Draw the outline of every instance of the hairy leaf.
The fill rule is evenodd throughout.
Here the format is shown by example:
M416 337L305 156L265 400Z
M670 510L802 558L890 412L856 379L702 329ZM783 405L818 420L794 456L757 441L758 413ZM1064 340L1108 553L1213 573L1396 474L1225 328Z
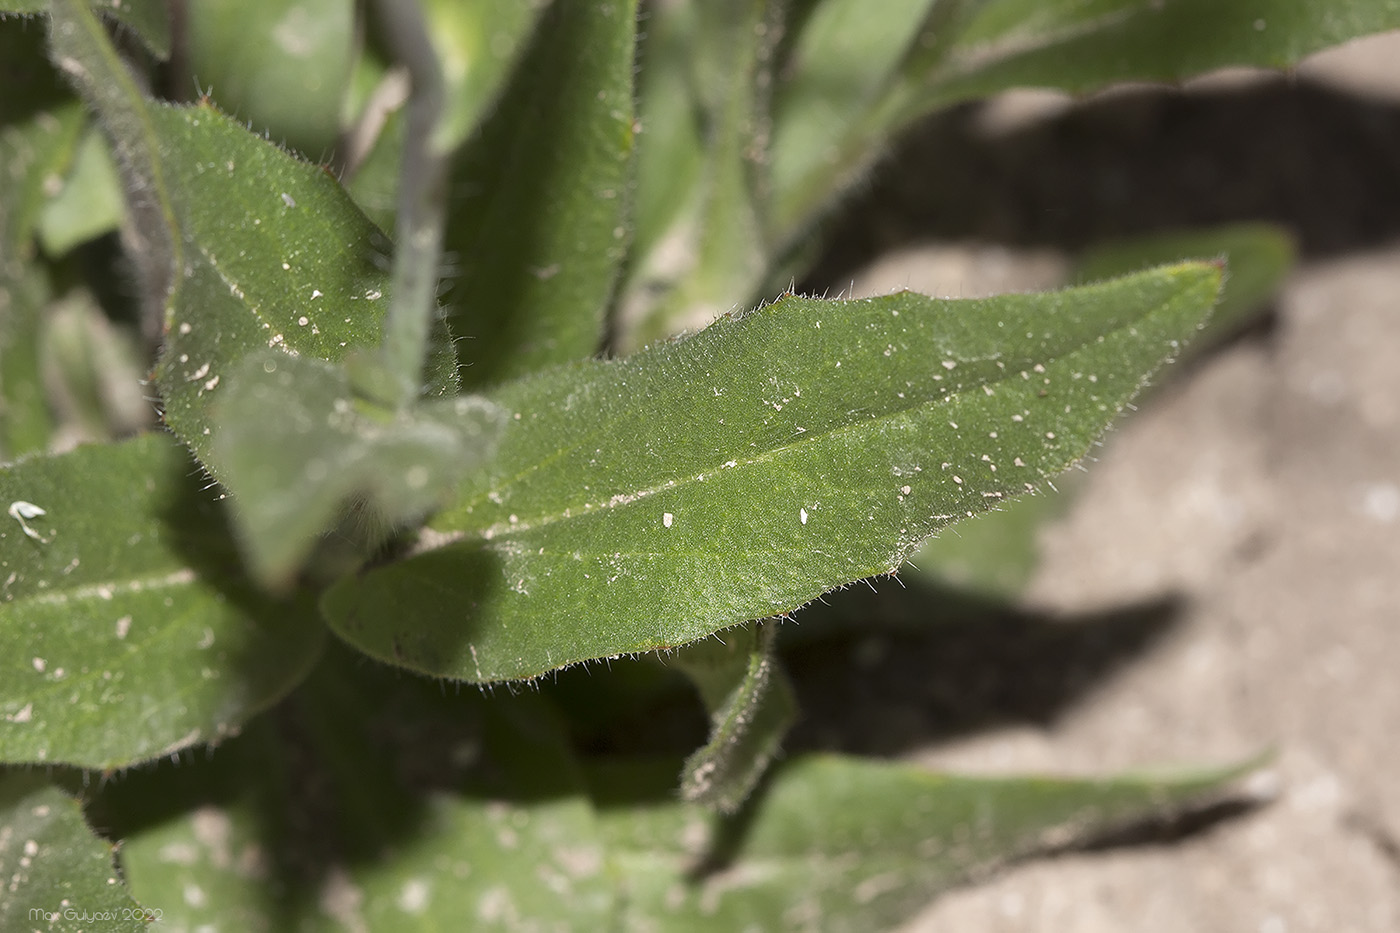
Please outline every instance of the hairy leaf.
M57 56L112 133L131 188L144 198L148 208L136 211L138 226L165 265L151 270L164 306L166 341L157 371L167 423L239 497L238 512L259 578L284 580L307 549L308 539L332 522L326 503L340 504L347 486L376 496L375 504L391 523L423 510L422 497L393 496L407 486L386 481L362 488L370 471L401 466L408 440L360 418L333 423L333 399L349 405L352 376L379 373L369 356L380 340L389 284L382 268L388 243L325 171L297 160L238 126L210 106L172 107L141 98L97 23L80 4L57 0L52 41ZM338 442L323 450L311 442L282 446L277 459L250 468L239 452L262 459L263 452L242 447L244 440L289 436L286 424L279 429L278 399L305 396L326 404L298 409L299 430L314 415L324 427L313 436ZM252 386L217 419L212 413L237 380L268 361L268 350L338 364L355 356L360 365L343 370L288 362L279 374L279 398ZM445 330L434 330L426 394L442 396L456 387L455 362ZM304 480L295 486L303 493L317 472L325 482L313 497L283 496L282 503L305 509L299 516L275 507L263 477L266 464ZM460 469L477 454L476 445L418 466L445 468L424 480L422 491L450 486ZM327 466L351 448L358 467L339 477ZM479 419L470 416L459 426L461 443L481 436ZM378 397L378 379L354 379L355 394ZM372 456L378 443L390 448Z
M484 386L552 364L586 358L600 347L603 320L626 245L625 212L633 144L632 85L636 0L606 0L588 3L555 3L549 7L496 107L461 152L452 172L453 203L444 246L459 266L448 301L453 332L464 338L458 345L466 384Z
M271 348L334 362L378 344L388 298L384 252L390 244L357 209L333 177L252 134L210 106L174 107L142 98L93 18L74 0L54 0L54 52L111 134L129 187L142 195L134 201L137 224L149 247L156 296L163 306L167 340L157 371L168 424L218 476L222 465L209 458L216 426L208 414L230 372L245 356ZM446 334L439 334L431 364L430 395L448 392L456 381Z
M114 844L98 838L86 825L79 803L49 783L41 773L11 772L0 774L0 876L6 879L5 896L0 899L0 929L76 931L95 929L138 932L146 929L147 912L138 905L118 878L113 863Z
M511 417L490 470L469 477L456 505L435 518L414 557L338 583L322 604L338 634L375 657L433 674L477 681L529 677L572 662L682 644L743 621L786 612L837 586L894 569L921 540L943 527L1029 489L1078 460L1156 369L1194 335L1215 301L1221 270L1200 263L1158 270L1080 290L963 301L936 300L909 293L853 302L790 297L741 317L722 320L694 337L617 360L556 369L506 386L493 398Z
M913 767L827 756L809 756L778 766L738 825L711 820L692 806L668 800L665 764L651 769L626 761L598 765L591 772L605 842L629 906L623 930L700 931L727 929L862 931L889 929L908 919L938 892L965 880L969 874L1037 850L1068 844L1105 829L1166 812L1201 797L1247 769L1205 771L1176 777L1126 777L1101 780L953 777ZM636 805L649 787L652 806Z
M215 494L199 490L198 468L174 439L158 433L115 446L87 446L58 457L29 459L0 470L0 566L0 761L66 763L106 770L169 754L199 742L215 741L237 732L245 720L276 701L304 676L319 651L323 633L310 598L275 601L261 596L241 576Z

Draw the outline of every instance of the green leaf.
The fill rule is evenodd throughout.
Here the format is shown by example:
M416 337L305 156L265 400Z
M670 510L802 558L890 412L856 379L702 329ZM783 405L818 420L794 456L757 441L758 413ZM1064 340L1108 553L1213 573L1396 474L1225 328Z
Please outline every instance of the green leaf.
M674 226L659 245L665 248L643 256L623 312L624 350L690 327L698 327L750 299L768 270L769 254L763 210L768 192L766 161L774 46L782 32L778 16L781 5L759 0L727 0L695 4L669 16L672 21L691 13L695 17L687 36L688 92L682 100L653 101L646 114L654 116L659 106L678 107L681 115L695 121L701 161L689 204L683 194ZM676 195L680 179L656 185L654 174L675 172L673 165L658 165L658 158L675 154L665 150L648 158L649 186L643 196ZM664 124L661 142L685 145L688 135ZM666 64L659 64L661 74L648 89L665 91ZM647 205L648 220L667 208Z
M1372 0L1247 0L1224 4L1209 0L965 0L961 3L939 4L903 59L897 79L843 133L814 137L805 123L788 126L779 112L774 134L775 238L792 243L806 231L834 190L848 186L865 171L887 138L921 116L956 103L984 97L1015 87L1057 88L1079 94L1117 82L1176 80L1234 64L1285 69L1313 52L1362 35L1400 27L1400 5Z
M1044 848L1060 846L1125 823L1168 812L1215 790L1249 768L1222 769L1172 777L1126 777L1101 780L953 777L913 767L826 756L808 756L779 766L738 824L708 820L694 807L668 799L665 764L650 769L629 760L597 765L591 772L604 838L625 892L628 914L622 929L659 929L666 933L735 929L861 931L889 929L906 920L940 891L966 880L973 873ZM637 804L650 787L651 806Z
M454 506L433 519L416 556L340 582L326 593L322 607L339 635L374 657L432 674L476 681L530 677L573 662L688 643L734 624L790 611L834 587L895 569L919 542L937 530L1037 486L1079 459L1149 377L1195 333L1215 302L1221 270L1201 264L1162 269L1080 290L963 301L936 300L908 293L854 302L790 297L741 317L724 319L693 337L617 360L555 369L504 387L492 397L511 417L490 470L469 476Z
M198 82L219 105L261 131L313 158L327 158L336 144L354 51L356 5L350 0L202 0L187 7L190 77L181 80Z
M605 0L587 3L554 3L548 8L498 104L457 158L450 183L455 196L444 244L461 268L449 298L451 330L464 339L458 344L464 381L471 386L489 385L551 364L588 357L600 347L604 317L627 243L625 220L633 142L632 85L636 0Z
M672 265L690 260L684 253L684 237L677 236L676 249L665 250L664 236L674 229L684 231L688 215L696 209L697 183L704 163L703 129L696 117L690 64L694 26L694 3L651 4L637 39L637 121L639 129L636 152L631 251L622 301L642 301L640 310L618 309L624 321L642 319L650 305L648 278L659 276L663 288L676 273L663 258L653 257L654 251L668 254Z
M1074 281L1084 283L1122 275L1164 263L1198 259L1225 259L1226 274L1219 303L1203 339L1194 348L1195 352L1247 324L1277 290L1296 259L1296 244L1286 229L1265 223L1242 223L1202 229L1174 231L1119 240L1093 248L1080 257L1072 274Z
M166 921L187 929L237 920L241 929L554 929L586 931L607 929L614 894L585 786L547 707L538 695L482 697L474 691L445 697L436 685L362 664L348 651L333 652L289 702L277 723L264 722L214 753L212 761L128 774L105 791L100 804L124 837L122 867L132 889L145 903L167 905Z
M275 702L303 677L320 649L323 630L307 595L281 602L265 598L241 578L215 494L204 492L187 453L167 435L148 435L120 445L83 447L62 456L29 459L0 470L0 500L8 512L0 526L0 761L62 763L104 769L121 767L235 734L246 719Z
M120 180L105 141L95 129L89 128L78 145L70 172L60 191L44 205L38 219L38 235L45 252L52 257L61 256L79 244L117 230L124 215L124 202Z
M80 804L49 783L43 775L30 772L10 772L0 775L0 877L7 879L5 897L0 899L0 927L6 930L35 929L74 931L97 929L125 931L145 931L147 913L130 895L113 870L113 845L95 836L84 821Z
M144 193L132 206L146 248L137 255L149 259L147 289L162 303L167 339L157 370L168 424L218 476L222 466L209 458L217 425L209 415L221 387L243 357L271 348L335 363L378 344L388 297L383 255L388 240L368 222L326 170L297 160L208 106L174 107L143 99L94 19L74 0L54 0L53 49L109 131L129 188ZM441 396L455 387L450 341L440 331L433 345L428 394Z
M670 661L680 667L695 684L711 717L711 734L708 742L688 758L682 770L682 799L701 804L721 813L737 812L778 751L783 737L797 716L796 699L773 651L778 623L755 623L727 631L723 638L697 642L679 650Z
M269 350L247 357L234 372L215 415L224 424L211 453L239 498L239 528L254 576L268 584L286 584L308 554L317 535L334 524L347 501L361 501L369 546L381 544L383 534L406 520L418 519L447 499L460 477L486 454L500 425L497 410L476 396L434 400L405 412L377 412L355 399L347 373L324 362Z
M825 0L814 5L809 15L796 23L773 100L772 179L775 196L775 230L784 230L791 222L787 201L800 198L805 210L816 212L833 192L798 191L802 179L830 178L828 164L845 157L839 145L843 138L855 134L866 147L875 140L863 135L873 113L888 94L903 57L931 9L942 18L965 3L927 0L884 0L879 16L871 16L869 5L859 0Z

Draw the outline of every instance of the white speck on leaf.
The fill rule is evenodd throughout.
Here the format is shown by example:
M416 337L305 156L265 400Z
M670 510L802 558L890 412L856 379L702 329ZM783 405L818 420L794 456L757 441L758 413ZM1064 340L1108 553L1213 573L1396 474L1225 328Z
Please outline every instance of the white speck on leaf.
M673 513L665 512L662 519L664 527L668 528L672 527L674 519Z
M292 208L296 207L296 202L288 193L284 192L281 195L281 199L288 208Z
M804 506L804 508L800 508L799 517L800 515L800 521L803 525L807 524L809 516L807 511Z
M6 720L13 723L26 723L30 721L32 717L32 702L27 704L14 714L5 716Z
M18 522L26 535L35 540L45 544L49 543L47 539L42 536L27 524L26 519L33 519L47 514L45 509L28 501L16 500L11 503L8 508L8 514Z
M32 665L36 671L42 673L46 667L46 661L42 658L36 657L32 659Z
M126 615L116 620L115 631L117 639L124 639L129 632L133 621L131 615Z

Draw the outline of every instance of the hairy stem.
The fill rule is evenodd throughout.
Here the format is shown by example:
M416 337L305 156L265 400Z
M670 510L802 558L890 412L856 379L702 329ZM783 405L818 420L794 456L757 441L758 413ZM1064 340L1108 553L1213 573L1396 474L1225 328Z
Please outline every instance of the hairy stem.
M430 327L436 311L437 277L445 219L446 155L435 146L434 133L444 109L444 86L437 56L431 44L423 11L417 0L378 0L377 7L389 48L410 76L411 92L402 160L393 275L393 300L385 320L383 351L385 364L394 382L395 404L401 408L411 403L419 394Z

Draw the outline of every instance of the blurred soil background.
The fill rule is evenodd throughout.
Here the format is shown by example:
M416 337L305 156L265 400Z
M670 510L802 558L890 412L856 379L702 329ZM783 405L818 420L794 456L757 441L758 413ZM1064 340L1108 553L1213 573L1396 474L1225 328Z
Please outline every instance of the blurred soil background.
M961 630L952 619L935 649L921 654L895 635L872 635L861 646L848 690L860 691L864 727L840 721L851 694L798 687L812 715L795 737L799 744L842 745L964 772L1097 774L1236 761L1271 747L1277 757L1245 786L1249 796L1113 842L1025 862L940 898L906 928L915 931L1396 933L1400 921L1400 33L1328 50L1287 75L1223 72L1178 88L1131 87L1077 102L1053 94L1021 93L944 115L908 136L851 201L810 290L874 295L905 287L951 297L1050 287L1064 280L1069 256L1094 243L1126 235L1243 220L1276 221L1297 237L1301 260L1260 322L1216 351L1173 368L1073 483L1073 503L1042 533L1040 565L1020 606Z

